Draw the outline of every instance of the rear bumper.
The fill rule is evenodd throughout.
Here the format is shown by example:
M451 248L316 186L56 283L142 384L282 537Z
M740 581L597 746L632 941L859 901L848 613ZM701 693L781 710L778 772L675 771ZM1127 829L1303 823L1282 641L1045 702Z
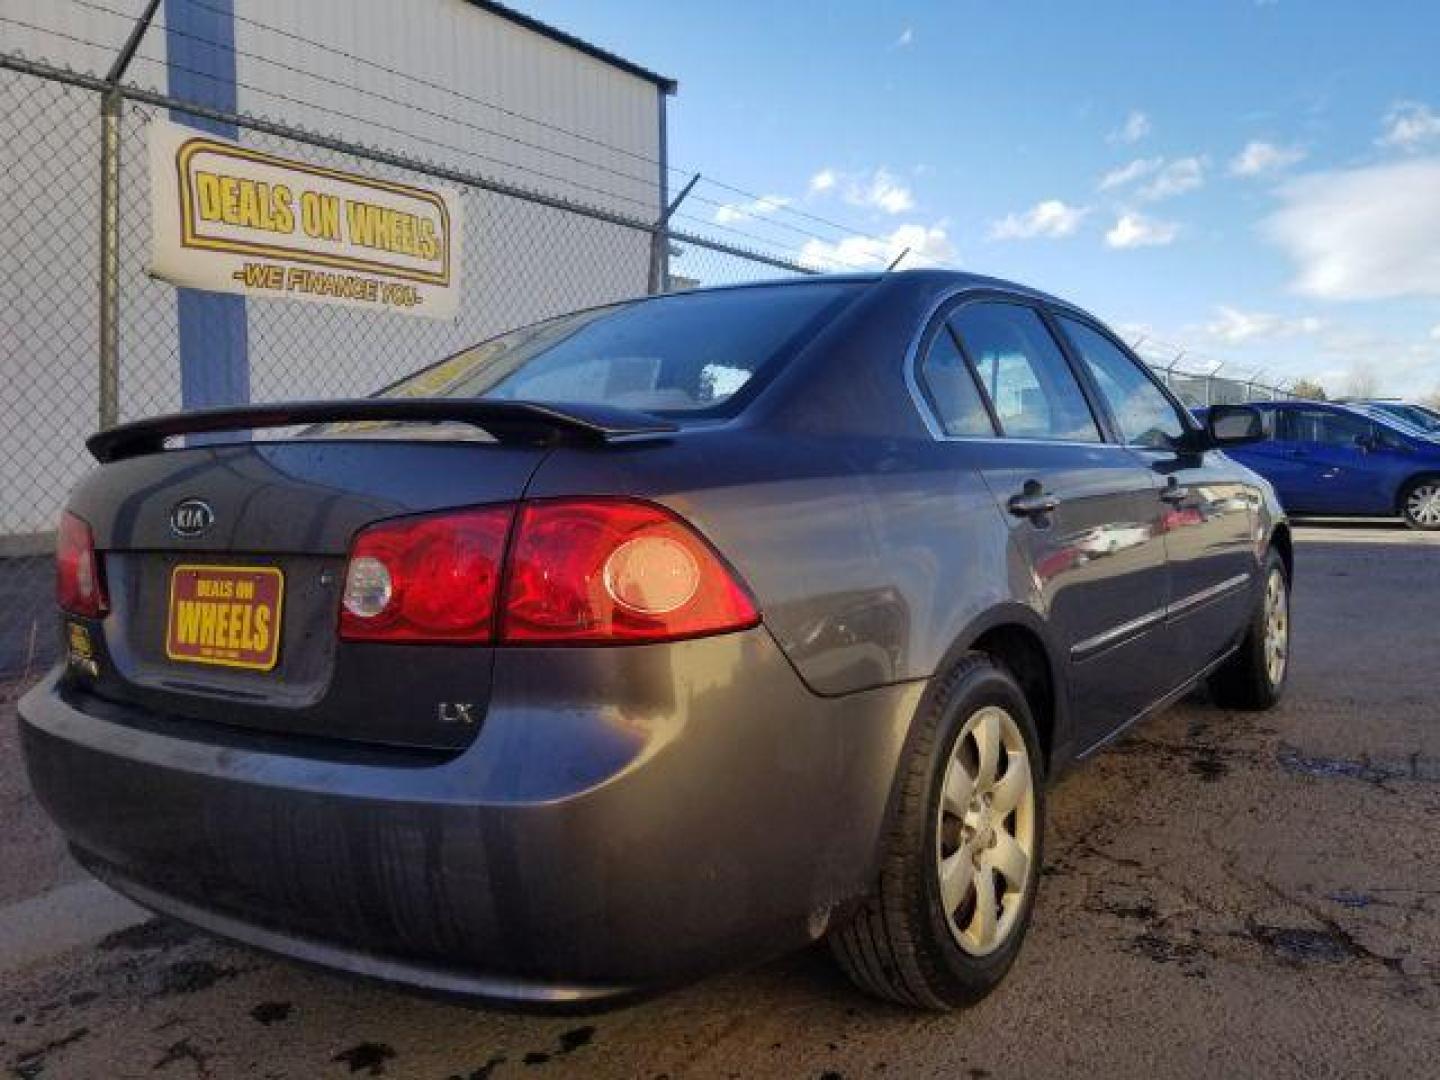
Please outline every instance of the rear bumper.
M497 662L492 699L480 733L467 750L447 759L286 753L283 739L207 738L207 729L124 712L78 693L55 672L19 703L30 778L40 799L91 870L143 904L226 935L307 961L433 990L532 1004L591 1002L687 978L783 950L819 936L835 906L864 893L872 874L895 766L921 687L912 683L829 700L809 694L763 627L743 633L663 646L620 649L508 650Z

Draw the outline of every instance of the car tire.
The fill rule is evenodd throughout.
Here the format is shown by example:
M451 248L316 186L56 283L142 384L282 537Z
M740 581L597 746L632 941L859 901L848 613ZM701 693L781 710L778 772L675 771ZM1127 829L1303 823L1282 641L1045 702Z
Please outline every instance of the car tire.
M871 994L914 1008L942 1011L976 1002L999 983L1017 956L1030 921L1043 855L1044 763L1029 703L1013 676L986 654L968 653L949 671L918 720L898 776L898 800L886 839L878 884L857 913L830 935L832 951L853 982ZM993 903L984 903L979 888L987 883Z
M1282 697L1288 680L1290 664L1290 577L1284 562L1273 548L1268 554L1263 565L1263 584L1241 645L1209 678L1209 687L1214 703L1227 707L1257 711L1272 708Z
M1399 500L1400 512L1407 526L1415 530L1426 531L1440 530L1440 476L1419 477L1407 484Z

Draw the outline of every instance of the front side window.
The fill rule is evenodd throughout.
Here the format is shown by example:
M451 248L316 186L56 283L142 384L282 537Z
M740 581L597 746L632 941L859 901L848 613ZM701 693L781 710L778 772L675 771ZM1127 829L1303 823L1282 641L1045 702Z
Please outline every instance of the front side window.
M1100 442L1100 433L1079 385L1064 356L1039 314L1025 305L1001 302L981 302L964 305L951 316L951 323L993 407L1005 437L1092 442Z
M948 327L941 325L927 352L918 372L922 387L945 434L952 436L993 436L995 432L974 378Z
M728 403L753 382L780 367L864 288L863 282L820 282L793 285L759 286L675 294L566 315L481 343L383 390L381 397L481 398L567 404L597 404L670 415L726 414Z
M1106 336L1083 322L1062 316L1058 319L1110 407L1123 439L1129 446L1156 449L1169 449L1175 446L1185 431L1183 420L1167 398L1137 364Z
M1402 433L1384 423L1380 423L1374 426L1372 436L1377 447L1389 450L1407 450L1408 445Z
M1288 441L1352 448L1357 445L1357 440L1370 438L1374 426L1364 418L1344 412L1318 409L1296 409L1287 411L1284 415L1283 434Z
M1263 442L1272 442L1283 437L1278 431L1277 418L1277 412L1272 406L1262 405L1256 405L1255 408L1260 412L1262 421Z

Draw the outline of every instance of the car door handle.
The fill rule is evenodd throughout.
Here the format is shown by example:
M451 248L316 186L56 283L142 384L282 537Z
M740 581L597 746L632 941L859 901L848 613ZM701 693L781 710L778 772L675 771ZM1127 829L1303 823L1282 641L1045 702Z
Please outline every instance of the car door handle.
M1023 490L1010 498L1007 504L1008 511L1015 516L1033 518L1048 514L1059 508L1060 501L1057 497L1043 489L1042 485L1035 481L1028 481Z
M1190 496L1190 489L1173 481L1160 491L1159 498L1163 501L1176 505L1184 503Z

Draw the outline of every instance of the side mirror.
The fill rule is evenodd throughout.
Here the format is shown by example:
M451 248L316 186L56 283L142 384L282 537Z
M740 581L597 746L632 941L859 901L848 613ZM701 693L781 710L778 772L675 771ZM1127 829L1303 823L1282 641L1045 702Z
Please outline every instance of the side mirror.
M1265 438L1264 417L1260 410L1250 406L1237 405L1217 405L1210 408L1205 419L1209 445L1219 448L1243 445L1261 441Z

